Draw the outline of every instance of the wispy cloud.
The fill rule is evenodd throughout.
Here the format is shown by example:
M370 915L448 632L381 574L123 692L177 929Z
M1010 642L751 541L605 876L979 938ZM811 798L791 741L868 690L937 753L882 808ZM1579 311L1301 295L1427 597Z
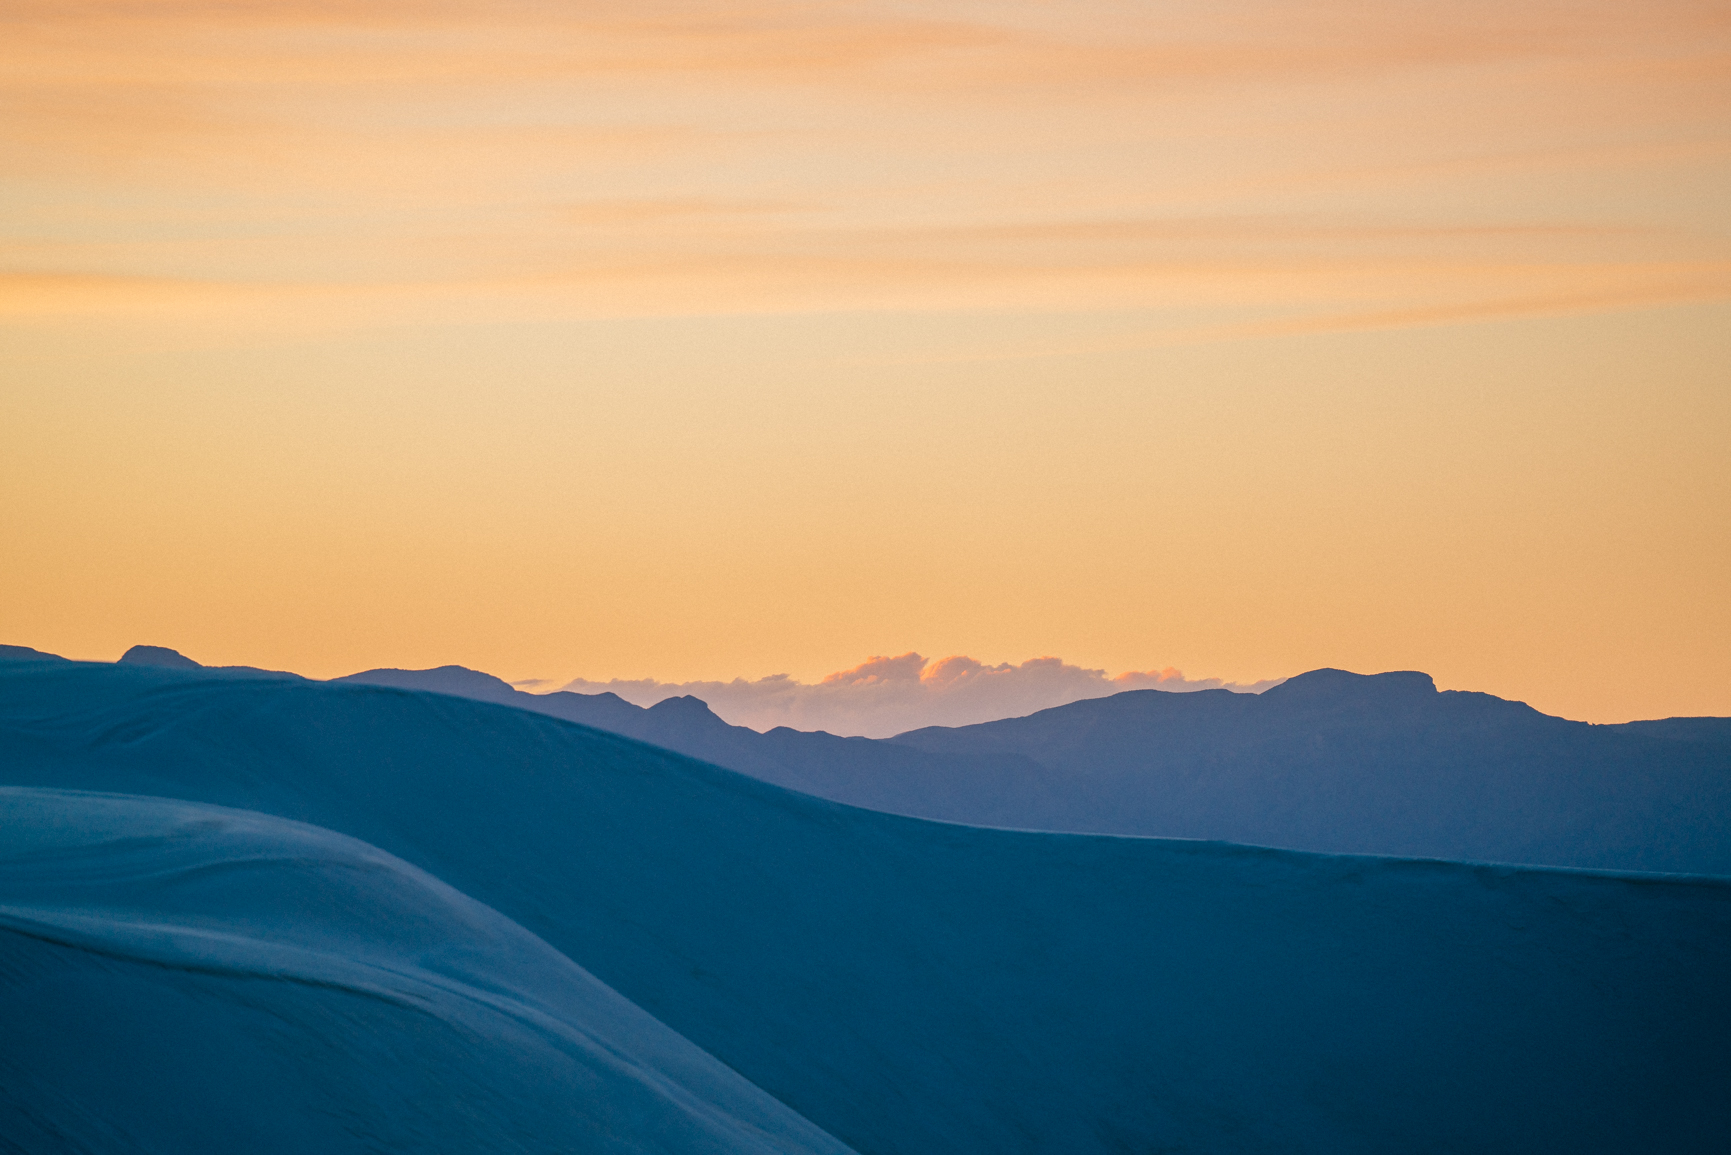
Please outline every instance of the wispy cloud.
M380 317L595 316L882 310L1247 308L1255 325L1373 327L1519 314L1534 300L1560 310L1724 294L1714 269L1665 271L1666 262L1725 260L1727 239L1688 213L1637 209L1663 167L1681 189L1722 184L1723 60L1730 23L1722 4L1387 5L1279 0L1140 11L1129 5L953 4L922 13L894 4L664 2L629 7L520 0L301 0L229 3L25 0L0 12L1 272L62 277L43 304L6 296L10 319L144 309L196 323L250 309L265 285L294 299L284 324L372 324ZM1570 174L1584 165L1621 167L1641 192L1571 204ZM1608 102L1618 132L1558 132L1558 105ZM1211 319L1226 340L1246 317ZM1557 195L1534 199L1528 185L1542 179ZM1599 291L1599 274L1629 290Z
M803 683L783 674L751 680L668 683L651 680L572 681L559 688L580 693L611 692L645 707L673 696L697 696L728 722L762 731L781 726L853 736L884 737L929 725L963 725L1021 715L1079 700L1144 689L1184 692L1213 689L1258 693L1284 679L1232 684L1217 678L1190 679L1174 668L1109 675L1103 670L1078 667L1051 656L992 666L962 655L932 661L912 652L893 657L876 656L853 668L831 674L815 683ZM552 688L542 684L519 683L526 689Z
M897 4L729 3L560 4L536 2L265 2L212 4L125 2L25 3L7 6L14 42L33 65L20 79L204 79L254 84L425 79L481 80L605 72L757 74L840 85L861 80L957 88L989 82L1027 88L1077 82L1152 85L1396 70L1427 65L1564 54L1599 43L1681 34L1712 35L1731 23L1721 5L1657 1L1637 9L1614 3L1508 5L1477 2L1390 8L1385 4L1272 0L1149 11L1096 3L1090 20L1043 3L950 4L916 16ZM232 39L240 36L254 59L243 65ZM182 61L176 69L150 67L162 59ZM885 68L923 61L925 69Z

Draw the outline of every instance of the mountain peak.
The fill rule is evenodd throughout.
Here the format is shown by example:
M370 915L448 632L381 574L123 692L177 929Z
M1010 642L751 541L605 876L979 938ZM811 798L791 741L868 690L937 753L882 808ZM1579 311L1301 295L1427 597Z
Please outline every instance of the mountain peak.
M337 678L331 681L405 689L424 690L480 700L514 702L519 693L509 683L493 675L458 665L447 665L424 670L409 670L394 668L373 669Z
M664 699L649 708L663 713L693 716L712 714L714 713L705 701L693 695L682 695Z
M668 721L686 728L698 727L721 731L732 730L731 726L722 719L701 699L690 694L665 699L650 707L648 713L659 720Z
M178 669L202 669L203 665L170 648L146 645L135 645L130 648L118 659L117 664L125 664Z
M1426 698L1438 693L1433 678L1428 674L1418 671L1394 671L1368 675L1332 668L1323 668L1302 673L1263 693L1263 697L1287 703L1315 703L1343 699L1374 700L1387 702Z
M0 644L0 661L65 661L65 659L57 655L36 650L30 647Z

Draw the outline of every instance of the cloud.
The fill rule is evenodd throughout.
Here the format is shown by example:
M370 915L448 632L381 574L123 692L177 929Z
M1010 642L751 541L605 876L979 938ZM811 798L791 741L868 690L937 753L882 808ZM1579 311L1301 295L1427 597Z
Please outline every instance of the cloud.
M1174 668L1107 675L1104 670L1082 668L1050 656L991 666L964 655L932 661L912 652L897 656L875 656L853 668L833 673L815 683L803 683L783 674L752 680L669 683L652 680L573 681L560 688L580 693L612 692L644 707L671 697L690 695L702 699L726 721L762 731L781 726L853 736L885 737L928 725L963 725L1022 715L1079 700L1144 689L1184 692L1213 689L1258 693L1285 679L1272 679L1246 684L1214 678L1190 679ZM540 685L519 684L523 689L540 689Z
M1 17L27 70L13 75L27 80L274 83L433 80L481 81L598 73L774 76L802 83L899 85L968 92L986 84L1027 89L1085 83L1150 87L1288 76L1313 77L1556 54L1649 39L1711 36L1725 29L1724 6L1665 0L1637 7L1607 3L1511 6L1480 1L1415 7L1305 0L1253 0L1233 5L1224 19L1216 9L1138 13L1108 3L1060 10L1040 3L996 3L987 8L952 7L953 17L913 16L897 4L728 3L709 0L629 6L462 0L192 3L131 0L72 3L22 0Z
M537 0L236 0L22 0L0 13L0 143L10 215L0 234L0 324L144 312L212 332L231 317L279 317L294 330L387 323L896 310L1180 311L1130 338L1131 346L1609 309L1726 296L1726 240L1716 221L1689 207L1722 182L1724 6L1685 3L1383 6L1363 0L1245 0L1226 9L957 3L935 20L904 5L676 0L628 7ZM1070 354L1005 342L984 359Z
M832 308L958 308L987 303L1019 308L1278 309L1277 315L1158 318L1152 327L1073 345L998 337L987 350L957 350L953 360L1000 360L1083 354L1213 340L1438 324L1495 318L1575 313L1725 297L1731 293L1731 261L1709 251L1692 260L1675 252L1691 239L1635 230L1489 229L1427 230L1359 230L1277 220L1218 227L1208 252L1155 239L1136 241L1127 223L1109 253L1090 242L956 239L964 230L934 229L918 244L918 230L831 232L776 227L777 208L740 208L732 221L705 234L706 222L732 209L673 201L599 205L588 233L561 242L543 232L538 253L480 240L415 247L402 237L356 235L324 268L307 266L286 233L274 246L249 245L246 259L282 269L283 276L254 278L233 267L198 277L149 275L177 252L224 264L224 242L0 243L0 320L65 315L261 316L278 323L365 325L399 317L425 321L799 312ZM676 227L654 219L654 236L640 246L631 236L630 212L686 214ZM1300 253L1283 239L1313 233L1337 238ZM1186 220L1169 227L1207 235L1212 223ZM1382 246L1375 258L1349 251L1362 243ZM1495 243L1509 252L1469 252L1474 243ZM1644 244L1646 253L1617 254L1616 244Z

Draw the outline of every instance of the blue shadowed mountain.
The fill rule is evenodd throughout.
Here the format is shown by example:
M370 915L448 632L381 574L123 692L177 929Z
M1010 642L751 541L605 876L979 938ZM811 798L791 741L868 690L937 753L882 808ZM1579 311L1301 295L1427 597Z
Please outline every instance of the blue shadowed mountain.
M1335 852L1359 852L1631 870L1731 874L1731 719L1681 719L1597 726L1544 715L1525 705L1481 693L1437 690L1429 675L1405 672L1365 676L1326 668L1301 675L1260 694L1131 692L977 726L925 729L899 735L892 741L930 753L981 759L1001 754L1030 759L1070 785L1057 809L1047 811L1049 828L1206 838Z
M120 664L133 664L175 669L197 669L202 668L201 664L170 648L142 644L132 646L116 661Z
M1002 750L979 756L963 753L934 754L890 742L777 727L765 733L727 723L695 696L677 696L643 708L609 692L591 695L562 691L538 695L519 691L501 679L456 665L421 671L378 669L338 678L336 682L432 691L517 707L638 739L799 791L869 809L981 825L1024 826L1035 829L1070 829L1025 820L1031 815L1061 812L1067 783L1030 759Z
M1731 1122L1731 883L1721 879L1638 876L1320 855L1200 842L1020 832L947 825L839 806L608 733L515 709L426 692L134 666L16 660L0 664L0 785L166 797L260 812L356 838L428 873L521 927L834 1138L870 1155L991 1151L1428 1152L1718 1151ZM106 1039L74 1023L43 1048ZM291 1009L292 1031L319 1032L325 1018ZM413 1101L385 1122L401 1128L422 1119ZM478 988L494 963L479 957L464 981ZM382 1081L407 1057L374 1053Z
M56 655L38 651L30 647L0 644L0 661L49 661L58 662L67 660Z
M876 741L780 728L762 734L724 722L695 698L674 698L644 709L610 694L526 694L495 678L455 666L426 671L372 670L344 680L430 690L512 705L631 736L801 791L872 809L966 823L1026 829L1214 839L1298 849L1612 869L1731 874L1731 719L1677 719L1606 726L1564 720L1484 693L1440 692L1425 674L1312 671L1262 693L1134 691L1060 706L1021 718L957 728L930 728Z
M146 666L158 668L186 670L215 670L233 676L251 676L277 678L297 678L301 676L287 672L266 670L249 666L207 667L171 648L148 645L133 645L117 660L117 664Z

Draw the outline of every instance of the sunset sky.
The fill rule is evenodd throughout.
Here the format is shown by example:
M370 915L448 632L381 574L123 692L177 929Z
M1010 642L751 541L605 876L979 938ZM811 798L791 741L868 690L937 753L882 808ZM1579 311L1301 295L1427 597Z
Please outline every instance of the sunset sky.
M818 679L878 655L965 655L992 664L1052 655L1106 673L1169 670L1245 684L1315 668L1414 669L1582 720L1731 712L1731 2L719 3L596 4L529 0L11 0L0 7L0 641L104 660L139 642L316 676L457 662L513 679Z

